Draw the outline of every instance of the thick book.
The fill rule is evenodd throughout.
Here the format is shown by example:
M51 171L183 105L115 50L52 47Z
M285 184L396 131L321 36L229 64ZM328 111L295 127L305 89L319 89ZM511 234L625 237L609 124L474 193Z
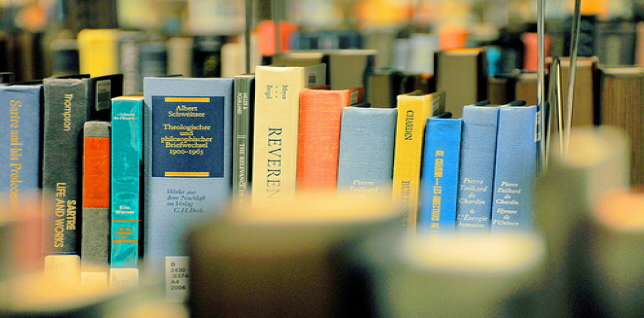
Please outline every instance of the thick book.
M107 287L108 280L110 236L110 123L105 121L96 121L92 120L85 122L83 130L82 185L81 252L81 284Z
M537 172L537 139L536 126L537 106L507 106L499 107L497 142L491 222L491 231L520 230L533 229L533 209L532 190L533 182Z
M445 111L445 91L440 91L435 93L419 95L415 93L404 94L398 96L397 119L395 142L393 174L392 193L394 201L400 203L405 215L405 227L414 232L417 225L418 202L419 196L422 155L427 119Z
M297 153L298 149L300 98L301 90L308 87L316 87L323 86L326 81L325 64L318 64L313 66L299 67L258 66L256 70L254 140L252 176L253 183L252 190L252 199L253 203L276 201L293 196L296 190Z
M44 80L44 119L43 134L42 187L44 192L43 203L42 249L47 258L45 271L53 270L52 275L57 276L56 271L73 275L70 279L78 280L81 275L75 276L80 266L77 260L80 252L80 218L82 206L81 188L82 158L81 143L84 123L89 120L103 117L105 112L109 117L109 104L106 110L102 102L107 97L108 103L112 96L122 94L122 75L116 74L90 78L86 76L64 78L48 78ZM59 259L70 256L67 260ZM63 271L69 264L68 271Z
M112 74L119 72L119 56L118 47L119 31L116 29L83 29L77 35L78 40L79 66L80 72L88 74L92 76L100 76Z
M141 226L143 195L142 191L143 175L142 167L143 155L143 95L130 95L113 98L111 110L111 164L110 221L110 285L119 287L127 284L117 277L119 272L125 269L136 273L138 269L138 261L140 256L142 227ZM135 283L127 281L128 287Z
M434 238L448 237L453 236L456 230L456 212L459 187L459 170L461 146L461 135L463 123L463 118L450 118L446 116L435 116L427 119L423 150L418 213L418 233L427 233Z
M435 68L436 86L437 90L446 90L446 107L445 111L451 112L455 118L462 118L462 105L469 105L487 99L487 77L488 71L485 50L480 48L466 48L462 49L454 49L439 51L435 56Z
M391 186L393 171L394 150L397 109L391 108L344 107L341 120L340 142L338 164L337 188L338 192L353 192L366 195L373 193L381 195L389 195L391 191Z
M184 236L189 228L209 217L216 216L229 201L231 193L231 182L233 79L215 78L183 78L160 77L144 79L144 183L145 189L144 208L146 212L144 218L144 254L147 272L153 280L163 283L167 301L184 301L188 293L189 268Z
M463 120L461 150L461 161L460 165L458 202L456 211L457 219L457 227L459 231L465 231L480 230L485 231L490 229L494 172L496 157L498 119L499 107L470 105L465 105L463 109Z
M8 202L8 212L18 212L26 204L25 200L31 200L41 190L42 126L42 84L30 85L19 85L0 86L0 104L5 105L2 109L2 116L0 116L0 124L2 128L0 135L0 189L3 201Z
M197 77L220 77L221 75L222 62L221 49L225 41L225 36L216 36L194 36L192 60L192 76Z
M232 191L236 204L244 204L250 201L251 177L253 141L252 136L253 131L252 129L253 125L255 93L255 78L254 74L243 74L234 77L234 92L233 133L233 141L232 174L233 176Z
M376 108L395 108L397 104L397 96L403 93L408 93L402 91L402 84L404 77L404 73L397 69L391 68L379 67L367 74L365 90L365 101L371 104L371 107Z
M143 33L138 31L121 31L118 35L118 63L119 71L124 75L123 94L127 95L142 92L142 83L143 79L141 75L140 62L140 54L142 42L144 39Z
M363 87L358 87L351 89L336 90L318 89L303 89L300 94L299 134L298 141L297 177L296 184L298 190L335 190L337 184L338 156L339 152L341 120L343 108L363 101Z

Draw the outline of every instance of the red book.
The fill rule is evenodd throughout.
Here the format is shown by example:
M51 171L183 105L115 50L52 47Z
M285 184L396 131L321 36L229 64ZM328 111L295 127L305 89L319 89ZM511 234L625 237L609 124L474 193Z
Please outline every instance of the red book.
M351 89L338 90L320 89L303 89L300 95L300 106L297 171L297 189L306 190L317 189L336 190L340 133L341 114L344 107L363 102L363 87L358 87Z

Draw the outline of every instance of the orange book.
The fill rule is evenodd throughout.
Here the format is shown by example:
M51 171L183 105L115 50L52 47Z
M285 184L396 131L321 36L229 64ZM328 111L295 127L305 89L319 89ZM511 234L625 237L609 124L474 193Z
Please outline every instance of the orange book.
M340 126L343 107L362 102L363 96L363 87L339 90L319 89L305 89L300 93L299 137L296 186L298 190L322 189L327 190L332 190L336 189L340 135Z

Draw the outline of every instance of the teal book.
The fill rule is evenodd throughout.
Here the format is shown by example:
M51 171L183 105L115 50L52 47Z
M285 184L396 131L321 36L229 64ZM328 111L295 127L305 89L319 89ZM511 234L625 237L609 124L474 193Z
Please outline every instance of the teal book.
M253 133L252 129L253 125L255 78L254 74L243 74L234 77L234 92L235 96L233 118L233 155L232 174L234 178L232 185L232 193L237 204L244 204L249 202L251 181L252 153L253 144L252 139Z
M495 171L493 195L491 231L516 230L532 229L533 217L532 186L537 170L537 135L536 128L537 106L505 106L499 107L499 114Z
M115 268L136 268L139 257L141 228L140 230L142 196L141 189L142 182L143 116L143 96L130 95L112 98L111 119L112 124L111 137L111 190L110 194L111 200L110 208L111 212L110 267Z
M0 193L2 193L2 201L8 202L8 212L18 212L24 205L25 200L34 200L33 195L41 189L41 171L42 111L42 83L33 85L16 85L0 86L0 103L2 111L0 118L0 126L3 130L0 134Z
M459 189L457 208L457 227L459 231L489 231L490 227L495 162L496 158L497 136L498 118L499 108L490 106L465 105L463 109L463 123L462 132L460 172L458 185Z
M427 233L433 237L442 237L454 235L456 227L456 207L458 192L458 185L462 124L463 120L459 118L449 118L450 114L444 117L439 115L427 119L423 152L418 215L418 233Z
M224 207L228 205L231 194L233 78L188 78L154 77L144 79L144 164L145 206L144 253L147 273L154 279L164 283L166 300L183 302L188 295L189 261L184 237L188 230L197 223L220 214Z
M337 187L338 191L344 191L369 194L378 193L385 195L390 195L393 170L393 155L395 139L395 131L397 116L397 108L379 108L345 107L342 112L340 139Z

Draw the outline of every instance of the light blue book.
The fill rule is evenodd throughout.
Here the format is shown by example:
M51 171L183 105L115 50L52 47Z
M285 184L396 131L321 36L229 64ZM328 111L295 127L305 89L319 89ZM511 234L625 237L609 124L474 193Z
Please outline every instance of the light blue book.
M148 275L165 283L167 301L184 301L188 294L189 261L185 243L185 236L190 228L197 223L222 213L231 196L231 150L233 78L185 78L157 77L144 79L144 127L145 215L144 255Z
M142 196L141 190L142 176L143 117L143 96L123 96L112 99L111 118L111 194L111 225L110 266L114 268L137 268L137 263L139 256L140 227Z
M493 198L491 231L516 230L532 229L533 217L532 186L537 170L537 152L536 127L537 106L507 106L499 107L499 115L495 172Z
M0 134L0 192L3 196L2 200L8 203L8 212L18 212L24 205L25 200L34 200L34 196L41 187L41 145L42 135L41 124L42 84L36 85L18 85L0 86L0 103L2 111L0 118L0 127L2 127Z
M393 157L397 112L396 108L380 108L344 107L341 122L338 175L337 184L338 191L348 191L358 193L381 193L385 195L390 195L393 169Z
M463 107L463 122L461 148L461 155L458 202L456 212L457 227L459 231L489 231L491 214L494 173L496 154L498 119L499 107L468 105Z
M440 237L453 235L456 227L456 204L458 192L458 182L461 144L462 118L444 118L435 116L427 119L422 164L418 217L418 233L428 233L433 237Z

